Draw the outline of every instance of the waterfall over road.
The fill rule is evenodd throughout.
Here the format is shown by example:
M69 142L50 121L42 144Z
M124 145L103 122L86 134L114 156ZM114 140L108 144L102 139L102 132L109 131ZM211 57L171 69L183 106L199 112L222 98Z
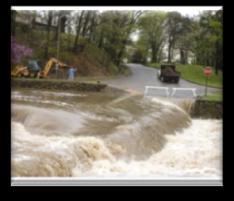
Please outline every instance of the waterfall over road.
M211 120L191 119L187 112L177 105L157 99L145 99L139 94L119 96L109 93L64 93L52 91L12 90L12 176L19 177L45 176L80 177L114 177L123 178L148 177L152 178L163 177L221 177L221 164L222 120Z

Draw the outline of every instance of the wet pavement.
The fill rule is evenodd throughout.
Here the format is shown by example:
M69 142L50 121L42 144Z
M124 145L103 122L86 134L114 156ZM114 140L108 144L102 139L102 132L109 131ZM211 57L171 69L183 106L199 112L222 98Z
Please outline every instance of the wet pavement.
M206 94L205 93L205 87L200 85L189 82L185 80L181 79L180 80L178 84L172 83L164 83L159 80L157 76L158 70L139 64L127 64L127 66L131 69L132 73L132 75L111 80L107 80L103 82L111 86L123 89L136 91L142 93L144 93L145 89L145 86L164 87L168 87L169 94L171 95L173 92L173 88L178 88L173 96L173 97L177 98L190 97L194 97L192 91L190 90L182 90L182 88L193 88L195 89L198 96ZM166 94L166 90L164 89L149 89L147 95L154 96L165 96ZM215 88L208 87L207 92L208 93L214 93L220 90Z

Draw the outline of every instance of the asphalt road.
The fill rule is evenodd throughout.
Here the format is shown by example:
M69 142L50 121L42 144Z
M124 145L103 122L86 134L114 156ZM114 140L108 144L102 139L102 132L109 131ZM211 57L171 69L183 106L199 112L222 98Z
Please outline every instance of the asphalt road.
M145 86L167 87L168 87L169 93L172 94L173 90L173 88L180 88L180 90L177 90L174 96L176 98L193 97L193 94L191 90L181 90L181 88L195 88L196 90L196 94L199 95L204 95L205 91L205 87L200 85L189 82L185 80L181 79L180 80L178 84L172 83L164 83L159 80L157 76L157 69L155 69L139 64L127 64L127 66L131 69L132 73L132 75L111 80L106 80L105 83L111 86L123 89L136 91L142 93L144 93L145 89ZM147 95L156 96L165 96L166 94L164 89L149 89ZM219 89L208 87L207 90L208 93L213 93L219 90Z

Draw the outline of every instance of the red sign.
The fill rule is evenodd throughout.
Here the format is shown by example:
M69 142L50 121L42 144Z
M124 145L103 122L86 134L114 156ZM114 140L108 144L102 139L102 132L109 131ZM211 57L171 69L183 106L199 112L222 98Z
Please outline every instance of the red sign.
M203 70L205 76L211 76L212 74L212 68L208 66L204 68L204 72Z

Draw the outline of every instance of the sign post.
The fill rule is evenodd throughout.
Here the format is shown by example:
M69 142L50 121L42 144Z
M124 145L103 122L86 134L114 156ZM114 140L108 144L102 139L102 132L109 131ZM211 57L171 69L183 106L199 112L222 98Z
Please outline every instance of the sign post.
M203 71L206 78L205 81L205 96L207 96L207 91L208 77L210 77L212 74L212 68L208 66L204 68L204 71Z
M205 89L205 96L207 96L207 88L208 76L206 76Z

